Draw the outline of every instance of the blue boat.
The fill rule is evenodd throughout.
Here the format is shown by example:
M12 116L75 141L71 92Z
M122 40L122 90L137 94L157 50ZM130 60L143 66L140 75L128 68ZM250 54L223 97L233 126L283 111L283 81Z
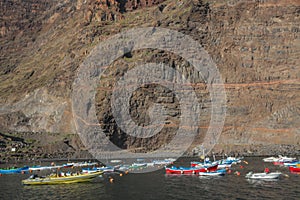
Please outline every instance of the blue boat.
M105 167L101 167L87 168L83 168L82 171L84 173L93 173L101 171L104 172L114 172L115 169L112 167L109 166Z
M0 169L0 174L14 174L21 173L25 173L29 171L29 167L25 166L27 167L18 168L10 169Z
M285 161L284 166L298 166L296 165L300 164L300 161L296 161L292 162L286 162Z

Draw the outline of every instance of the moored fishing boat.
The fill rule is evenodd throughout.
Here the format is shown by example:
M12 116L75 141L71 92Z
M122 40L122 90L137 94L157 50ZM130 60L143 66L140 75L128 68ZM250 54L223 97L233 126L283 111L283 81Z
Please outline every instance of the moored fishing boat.
M216 170L218 171L204 172L199 172L199 175L202 176L224 176L226 174L226 170Z
M44 177L39 177L35 175L30 176L29 178L22 181L23 184L26 185L37 185L56 184L64 184L73 183L86 182L90 181L103 173L101 170L100 172L90 173L80 174L76 174L72 175L70 174L66 176L58 176L57 174L51 175Z
M23 173L28 172L29 168L30 167L25 166L27 167L18 168L8 169L0 169L0 174L12 174Z
M224 163L222 164L218 164L218 169L222 169L231 168L232 164L228 164Z
M297 161L296 160L288 161L279 159L278 161L272 163L275 165L286 166L288 166L293 163Z
M176 160L174 159L168 158L170 159L158 160L154 160L153 163L155 165L167 165L171 164Z
M264 158L263 161L266 162L277 162L279 158L273 157L267 157L269 158Z
M99 164L96 162L78 162L76 163L70 163L68 164L73 164L73 167L79 167L94 166Z
M134 163L129 167L132 168L140 168L148 166L147 165L147 163Z
M226 162L229 164L234 164L241 163L241 161L245 158L241 157L237 157L239 158L233 157L228 157L225 159L222 160Z
M119 171L128 171L130 169L130 165L122 165L117 168L115 168Z
M287 166L295 166L300 165L300 161L296 161L294 162L286 162L282 165Z
M258 173L248 172L250 173L246 174L246 178L249 179L275 179L280 178L278 177L282 174L281 172L277 172L265 173L266 172L262 173Z
M295 173L300 173L300 167L290 166L289 169L290 172Z
M219 165L216 165L206 168L188 167L177 167L173 166L171 167L167 167L165 168L166 172L166 174L199 174L199 172L209 172L216 171L218 166Z
M99 171L106 172L114 172L114 168L112 167L97 167L93 168L89 169L91 168L83 168L82 171L84 173L94 173Z
M295 162L296 160L296 158L283 156L279 155L278 157L272 157L264 158L263 161L266 162L273 162L274 165L283 165L285 163Z
M65 163L67 164L63 164L62 167L65 168L70 168L74 166L74 163Z
M33 167L29 167L29 171L36 171L49 170L61 168L63 166L31 166Z
M225 160L224 158L224 160L220 160L212 162L202 162L204 163L194 161L192 162L191 163L191 167L207 167L205 168L218 164L218 169L221 169L230 168L234 161Z
M121 163L123 161L121 160L112 160L109 162L114 163Z

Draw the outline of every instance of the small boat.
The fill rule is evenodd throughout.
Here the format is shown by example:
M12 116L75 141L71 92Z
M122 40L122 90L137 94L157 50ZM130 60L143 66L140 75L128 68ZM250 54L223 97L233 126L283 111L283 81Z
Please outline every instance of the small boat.
M172 159L166 159L162 160L155 160L153 161L154 165L167 165L171 164L176 160Z
M222 169L231 168L232 164L227 164L223 163L225 164L218 164L218 169Z
M38 185L57 184L66 184L73 183L86 182L90 181L95 178L102 174L104 172L95 172L95 173L75 174L76 175L69 174L65 174L65 176L58 176L57 174L51 175L44 177L38 177L37 175L33 175L29 177L29 178L22 181L23 184L26 185Z
M287 165L289 163L293 163L298 161L294 158L282 157L283 158L279 158L278 161L272 163L275 165Z
M216 164L217 163L207 162L200 162L194 161L190 163L190 166L193 167L208 167Z
M122 165L118 167L117 170L120 171L128 171L130 169L130 165Z
M285 166L298 166L296 165L300 164L300 161L296 161L292 162L286 162L282 164Z
M272 163L275 165L278 166L283 166L284 164L284 162L276 161Z
M121 160L112 160L109 162L114 163L121 163L123 161Z
M272 157L264 158L263 161L266 162L272 162L276 165L282 165L283 163L292 162L296 161L296 158L288 157L280 155L277 157Z
M226 170L216 170L218 171L210 172L199 172L199 175L202 176L224 176L226 174Z
M77 163L66 163L69 164L73 164L73 167L79 167L94 166L99 164L96 162L79 162Z
M250 173L246 174L246 178L249 179L275 179L280 178L278 177L282 174L281 172L277 172L265 173L266 172L262 173L258 173L248 172Z
M202 162L204 163L198 162L194 162L196 161L191 162L191 167L207 167L205 168L218 164L218 169L221 169L230 168L233 163L233 161L225 160L218 160L220 161L208 162Z
M65 163L67 164L63 164L62 167L65 168L70 168L74 166L74 163Z
M24 173L29 171L29 167L25 166L27 167L18 168L8 169L0 169L0 174L11 174Z
M300 167L298 167L290 166L289 168L290 172L295 173L300 173Z
M91 168L83 168L82 171L84 173L94 173L99 171L106 172L114 172L114 168L112 167L97 167L93 168L89 169Z
M147 165L145 166L150 167L154 167L154 163L153 162L149 162L145 164Z
M218 166L219 165L216 165L206 168L188 167L186 168L184 167L180 167L178 168L174 166L170 167L166 167L165 170L166 170L166 174L199 174L199 172L209 172L216 171Z
M264 158L263 161L266 162L276 162L280 159L279 158L273 157L267 157L269 158Z
M284 162L282 163L289 162L293 162L297 161L296 158L282 156L282 157L279 158L278 162Z
M234 164L241 163L241 161L245 158L241 157L237 157L239 158L233 157L228 157L222 161L225 161L226 164Z
M147 165L147 163L134 163L129 167L132 168L137 168L146 167Z
M29 167L29 171L35 171L50 170L55 169L62 168L62 166L31 166L33 167Z

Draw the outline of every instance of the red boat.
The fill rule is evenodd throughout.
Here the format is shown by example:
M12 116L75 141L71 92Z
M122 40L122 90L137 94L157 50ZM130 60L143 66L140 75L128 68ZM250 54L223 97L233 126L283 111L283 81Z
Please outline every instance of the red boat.
M219 165L215 165L207 168L203 168L187 167L189 168L180 167L178 168L173 166L169 168L168 167L164 168L166 169L166 174L198 174L200 172L213 172L217 170L218 166Z
M289 168L290 172L295 173L300 173L300 167L296 167L290 166Z
M278 161L272 163L275 165L279 165L280 166L284 165L284 162Z

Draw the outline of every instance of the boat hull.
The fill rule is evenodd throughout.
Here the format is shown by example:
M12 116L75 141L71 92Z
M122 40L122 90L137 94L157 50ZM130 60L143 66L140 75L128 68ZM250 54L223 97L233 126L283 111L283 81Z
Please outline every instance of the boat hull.
M111 167L97 167L99 168L94 168L90 169L88 168L84 169L86 168L82 169L83 174L84 173L93 173L101 171L104 172L114 172L115 169Z
M199 175L202 176L223 176L226 174L223 172L219 172L215 171L217 172L199 172Z
M28 172L29 168L30 167L22 167L24 168L10 169L0 169L0 174L12 174L23 173Z
M216 171L218 167L218 165L214 165L216 166L212 166L207 168L166 168L166 174L199 174L201 172L209 172Z
M281 174L281 172L275 172L271 173L248 173L246 176L246 178L251 179L275 179L279 178L279 177Z
M94 172L96 173L83 174L71 176L57 177L53 177L49 176L44 178L26 179L21 182L25 185L39 185L58 184L66 184L73 183L86 182L90 181L103 173L104 172Z
M291 166L289 168L290 172L295 173L300 173L300 168L299 167L295 167Z

